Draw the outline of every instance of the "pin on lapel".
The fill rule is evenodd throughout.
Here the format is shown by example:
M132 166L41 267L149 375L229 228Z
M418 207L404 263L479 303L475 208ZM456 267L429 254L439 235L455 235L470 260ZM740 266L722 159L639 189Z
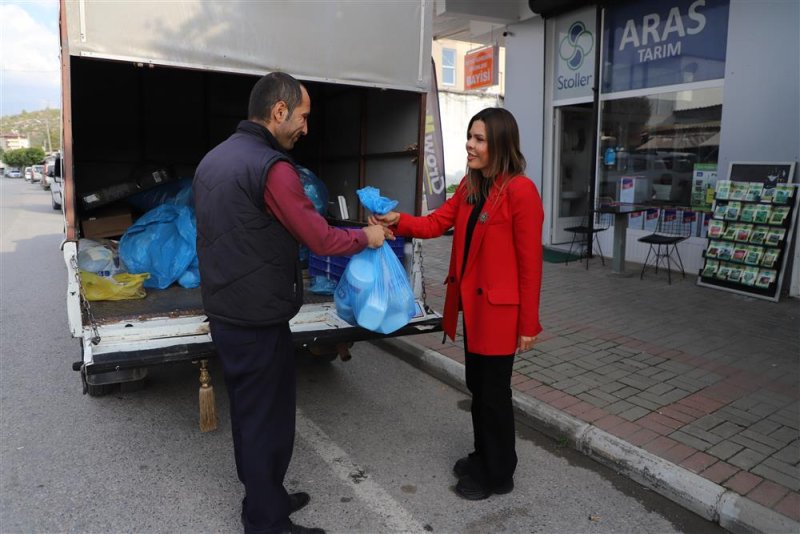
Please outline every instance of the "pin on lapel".
M479 219L478 219L480 223L486 223L486 222L488 219L488 213L486 212L482 212L479 217Z

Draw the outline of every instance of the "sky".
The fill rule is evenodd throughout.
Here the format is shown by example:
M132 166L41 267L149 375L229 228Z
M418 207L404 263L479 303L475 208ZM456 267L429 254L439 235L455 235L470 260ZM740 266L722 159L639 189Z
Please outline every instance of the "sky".
M58 8L58 0L0 0L0 116L14 115L24 111L35 111L47 108L60 108L60 77Z

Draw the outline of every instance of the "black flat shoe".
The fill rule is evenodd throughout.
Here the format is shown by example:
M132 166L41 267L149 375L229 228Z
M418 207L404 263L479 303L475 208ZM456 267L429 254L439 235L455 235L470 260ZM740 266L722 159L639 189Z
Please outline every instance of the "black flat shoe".
M325 530L320 528L306 527L293 523L290 523L290 528L289 533L294 534L326 534Z
M303 492L288 494L289 499L290 509L289 513L291 514L303 508L310 502L310 494ZM242 508L240 517L243 527L246 527L245 511L246 503L246 496L242 501ZM313 533L315 531L308 531ZM298 528L304 528L303 526Z
M469 455L460 459L454 464L453 469L453 473L457 478L461 478L471 473L472 473L472 469L476 466L478 458L476 453L470 453Z
M289 494L290 510L290 514L296 512L306 506L310 501L310 495L305 492L298 492L296 493Z
M494 494L508 494L514 489L513 478L501 484L493 486L488 486L480 483L469 474L459 479L455 489L456 493L461 497L468 500L483 500Z

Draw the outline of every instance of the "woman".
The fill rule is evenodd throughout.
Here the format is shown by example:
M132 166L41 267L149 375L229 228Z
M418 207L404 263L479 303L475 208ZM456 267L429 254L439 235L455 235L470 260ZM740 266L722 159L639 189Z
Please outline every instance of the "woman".
M531 350L540 331L539 306L542 266L541 236L543 216L541 199L533 182L524 175L525 161L520 151L518 126L511 113L501 108L486 108L470 119L467 136L467 173L451 198L432 214L421 218L390 211L384 216L373 215L370 220L389 226L397 235L420 238L438 237L450 228L454 229L443 321L444 331L451 339L455 338L459 310L463 312L466 382L472 397L471 411L474 435L474 451L456 462L453 471L459 479L455 490L463 499L478 500L512 491L516 464L514 420L510 382L515 352Z

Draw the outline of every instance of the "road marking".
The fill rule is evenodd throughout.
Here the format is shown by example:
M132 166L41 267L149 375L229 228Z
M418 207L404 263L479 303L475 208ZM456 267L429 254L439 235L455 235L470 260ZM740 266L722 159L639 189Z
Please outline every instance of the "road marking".
M296 426L297 432L325 462L341 481L351 487L359 499L369 508L382 518L386 531L399 532L425 532L423 526L415 520L411 514L385 491L380 485L373 481L363 468L352 461L345 451L338 447L324 431L317 426L298 409L296 417Z

